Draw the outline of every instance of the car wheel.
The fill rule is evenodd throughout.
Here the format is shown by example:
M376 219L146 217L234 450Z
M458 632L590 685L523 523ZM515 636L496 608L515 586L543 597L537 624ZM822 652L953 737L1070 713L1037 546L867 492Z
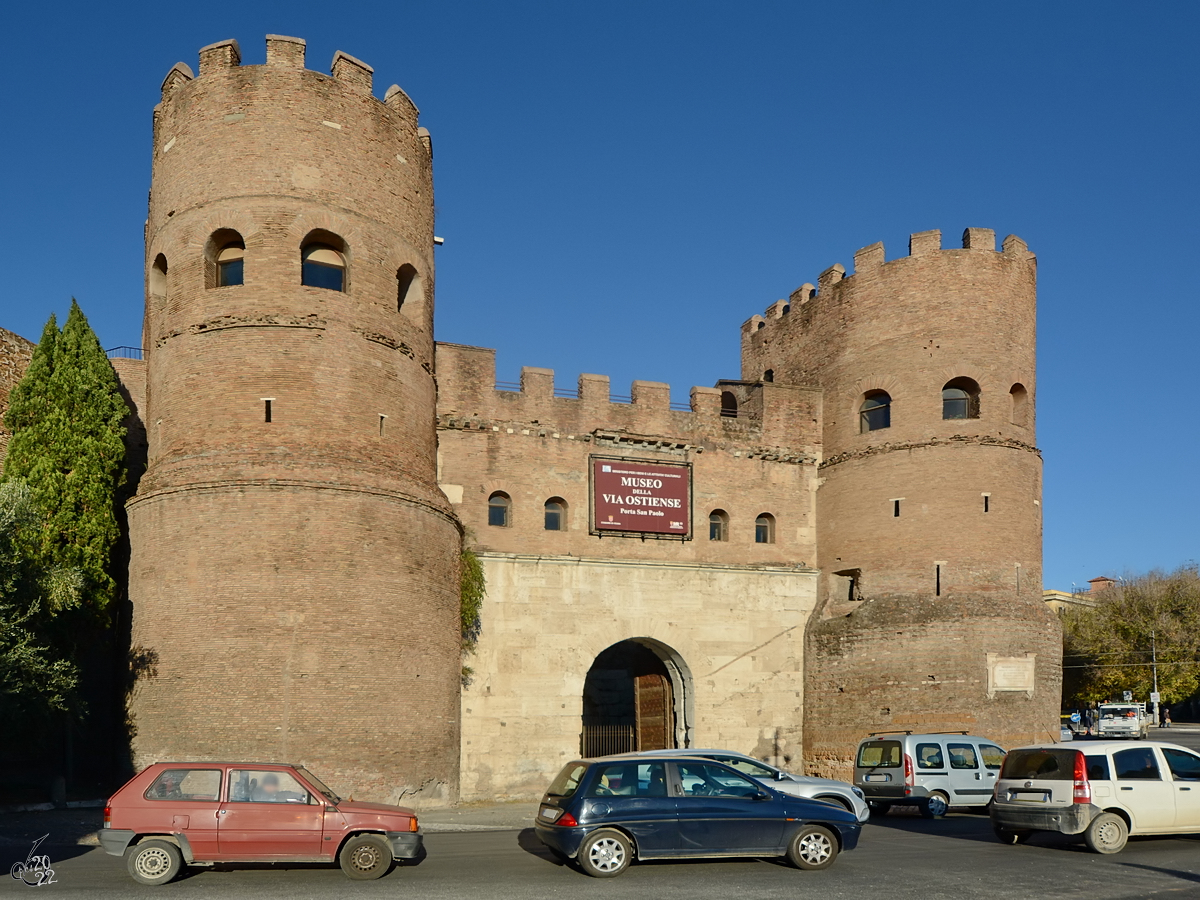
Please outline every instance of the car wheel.
M1128 828L1124 820L1118 815L1111 813L1103 813L1094 818L1084 833L1085 842L1091 851L1103 854L1114 854L1120 851L1125 847L1128 837Z
M380 878L390 870L393 861L390 845L380 835L366 834L350 838L339 852L338 861L341 868L348 877L354 880L372 880Z
M881 817L887 814L891 808L891 804L875 801L871 801L868 805L872 817Z
M127 865L130 875L140 883L148 885L160 885L168 883L176 877L182 869L182 858L179 848L171 842L160 840L148 840L131 847L127 855Z
M838 843L832 832L828 828L818 825L808 825L798 831L788 845L787 856L790 863L798 868L808 870L818 870L826 868L832 864L838 855Z
M948 797L943 793L939 791L933 791L926 799L921 808L922 815L926 818L940 818L947 814L949 806Z
M610 829L604 829L591 833L582 843L577 858L580 866L585 873L591 876L600 878L617 876L627 868L632 859L632 848L628 839L623 833Z
M1014 845L1027 842L1033 832L1027 831L1012 831L998 827L994 827L994 833L999 842L1006 845Z

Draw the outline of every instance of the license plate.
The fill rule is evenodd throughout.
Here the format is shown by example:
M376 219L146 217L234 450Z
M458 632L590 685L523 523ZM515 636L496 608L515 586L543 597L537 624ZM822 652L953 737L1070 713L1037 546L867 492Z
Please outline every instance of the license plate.
M562 815L562 810L560 809L547 806L542 806L539 811L539 817L545 820L552 822L556 821Z
M888 775L869 774L864 778L868 782L885 782L890 781L890 776Z
M1035 802L1044 803L1049 801L1049 795L1045 792L1030 792L1028 793L1012 793L1011 800L1018 802Z

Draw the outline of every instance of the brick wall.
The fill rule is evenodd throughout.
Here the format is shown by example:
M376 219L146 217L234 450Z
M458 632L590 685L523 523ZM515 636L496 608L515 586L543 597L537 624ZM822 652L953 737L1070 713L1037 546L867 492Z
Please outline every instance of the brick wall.
M11 391L21 379L31 359L32 353L36 345L14 333L0 329L0 463L5 456L10 435L3 425L3 420L8 408L8 397Z
M810 626L805 741L809 768L845 777L857 739L880 728L974 728L1001 742L1053 738L1059 700L1061 645L1057 622L1041 604L1041 459L1035 439L1036 261L1019 238L1009 237L998 252L992 231L968 228L961 249L942 249L940 232L913 234L908 255L886 262L881 243L858 251L851 276L838 264L743 326L743 378L772 369L775 380L823 388L823 452L817 501L821 609ZM1037 654L1037 687L1031 696L1003 692L987 697L986 654L1020 657ZM972 379L979 386L977 418L943 419L942 386L959 377ZM863 432L858 411L869 391L890 395L890 427Z
M139 684L130 708L137 727L135 758L212 756L303 760L339 790L363 799L445 802L457 793L459 659L457 598L459 525L435 481L431 145L411 102L397 87L376 100L369 66L339 52L330 77L304 68L304 43L269 35L267 65L242 67L236 43L224 42L202 49L199 78L181 63L169 72L155 116L146 262L147 470L129 507L134 645L157 655L157 674ZM341 249L346 265L345 290L301 285L301 248L312 237ZM233 235L244 242L244 284L215 287L215 251ZM400 297L399 271L415 269L421 289ZM215 697L214 715L196 713Z

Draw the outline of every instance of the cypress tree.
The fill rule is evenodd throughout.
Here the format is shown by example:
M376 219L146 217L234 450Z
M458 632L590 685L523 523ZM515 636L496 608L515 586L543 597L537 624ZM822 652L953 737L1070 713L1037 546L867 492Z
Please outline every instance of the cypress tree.
M115 371L75 300L61 333L51 316L25 377L12 393L12 404L5 420L13 434L5 461L4 478L24 478L44 519L30 553L47 570L68 569L79 571L85 581L84 603L100 623L107 622L107 608L114 598L115 586L110 570L111 554L119 535L114 506L115 492L124 480L124 418L128 410L119 392Z

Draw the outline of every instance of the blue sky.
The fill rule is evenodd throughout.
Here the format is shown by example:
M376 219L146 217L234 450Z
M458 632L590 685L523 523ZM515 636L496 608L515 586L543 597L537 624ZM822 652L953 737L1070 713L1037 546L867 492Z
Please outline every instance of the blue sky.
M1200 489L1193 473L1200 418L1189 409L1200 306L1198 144L1200 5L1189 3L626 3L296 3L281 4L24 4L6 15L0 155L6 178L0 230L11 264L0 292L0 326L35 339L49 313L78 298L106 347L140 343L142 234L149 174L151 113L162 78L177 59L194 66L202 44L237 37L246 65L263 62L266 32L306 37L309 67L326 71L336 49L372 64L378 93L397 82L415 99L434 138L438 218L437 331L439 339L499 348L499 379L516 381L521 365L551 366L565 388L582 372L608 373L618 394L634 379L667 381L681 400L691 386L737 375L740 322L863 246L883 239L890 258L906 254L908 233L940 227L950 246L968 225L1021 235L1039 256L1039 444L1045 456L1045 586L1067 589L1101 573L1116 575L1195 560Z

